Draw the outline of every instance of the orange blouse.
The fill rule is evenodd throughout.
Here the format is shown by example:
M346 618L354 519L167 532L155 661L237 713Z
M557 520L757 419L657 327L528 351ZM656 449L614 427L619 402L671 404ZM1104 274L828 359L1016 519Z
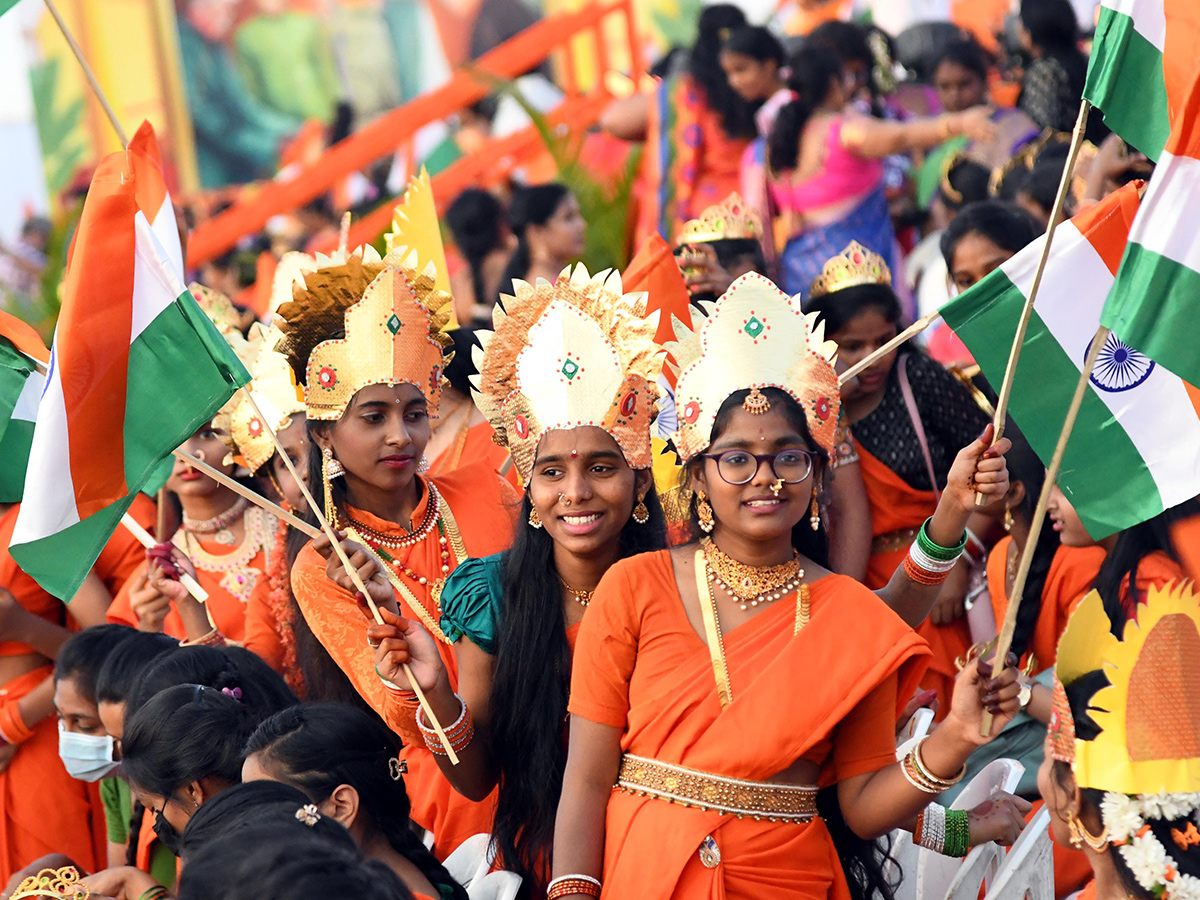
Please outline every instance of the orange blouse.
M309 627L364 699L398 734L409 736L400 758L407 763L406 787L412 804L412 819L435 835L434 853L442 860L471 835L490 832L495 796L478 804L468 801L451 788L419 736L414 742L415 723L410 709L406 713L388 699L389 692L375 672L374 653L365 640L369 623L352 595L326 577L326 560L309 545L300 552L291 573L294 598ZM453 513L467 556L485 556L504 550L510 545L518 499L514 490L485 464L472 464L430 480ZM443 577L437 527L430 529L424 539L405 548L386 548L396 562L426 576L430 584L423 585L398 572L422 607L414 610L403 597L397 596L402 615L423 623L428 628L440 618L440 611L429 590L432 582ZM362 510L348 509L345 513L354 520L390 537L403 538L407 532ZM457 663L452 645L443 642L438 646L453 687L457 687ZM418 527L425 517L430 495L427 489L413 514L412 528ZM451 549L451 567L462 562Z
M53 623L71 627L65 614L67 607L62 601L47 592L30 576L20 569L9 553L9 546L20 507L17 503L0 517L0 586L10 591L26 610ZM93 570L112 595L116 595L131 576L145 560L144 549L134 536L119 525L99 556ZM156 516L155 502L145 495L138 493L129 510L130 515L145 528L152 529ZM35 652L28 645L12 642L0 642L0 656L17 656Z
M496 444L492 438L495 433L490 423L485 421L461 430L453 443L433 460L427 475L434 478L448 474L464 465L483 464L498 473L508 462L510 455L508 450ZM516 489L520 489L519 478L513 465L502 476ZM464 423L469 423L469 417Z
M241 643L245 636L247 604L260 577L267 570L269 554L273 554L277 521L274 516L252 505L244 514L245 538L240 546L231 548L212 541L201 541L180 530L174 537L172 542L190 558L196 569L197 581L209 594L207 610L218 629L228 640ZM131 577L109 607L107 618L111 622L137 627L137 617L131 606L130 593ZM183 622L176 609L172 608L164 622L164 632L183 641L187 636ZM134 574L145 571L145 558Z
M781 600L723 636L733 700L724 710L720 707L709 649L688 618L676 583L669 550L618 561L603 577L581 626L573 664L570 710L574 715L622 730L621 751L726 777L765 782L802 757L822 765L822 785L878 770L894 762L894 723L900 699L911 696L930 653L922 640L873 594L848 577L832 574L811 584L811 619L794 634L795 600ZM607 813L603 898L664 898L778 896L847 899L849 892L824 822L777 824L674 804L617 790L610 797ZM696 852L707 836L716 841L722 860L718 868L706 868Z
M1033 675L1055 665L1058 641L1072 612L1091 587L1106 554L1101 547L1075 548L1060 546L1051 563L1042 593L1041 609L1027 651L1020 662L1023 667L1032 653L1035 660ZM988 558L986 572L988 588L997 624L1003 621L1008 607L1006 580L1008 558L1013 539L1007 535L994 546Z
M290 575L287 566L286 543L289 529L286 523L278 522L273 540L273 551L269 557L266 571L258 578L246 606L243 646L256 654L283 677L293 691L303 700L304 694L303 678L297 662L294 631L295 611L291 596Z

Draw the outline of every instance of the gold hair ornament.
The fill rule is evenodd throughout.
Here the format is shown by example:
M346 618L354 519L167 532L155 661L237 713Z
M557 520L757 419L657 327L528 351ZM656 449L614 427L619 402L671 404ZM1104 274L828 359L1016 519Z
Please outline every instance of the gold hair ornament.
M728 240L762 239L763 227L759 214L747 204L737 192L733 192L722 202L706 208L697 219L687 221L678 237L678 244L703 243Z
M856 241L852 241L842 252L825 263L820 275L813 281L808 298L813 299L851 287L867 285L880 285L890 287L892 283L892 274L885 260Z

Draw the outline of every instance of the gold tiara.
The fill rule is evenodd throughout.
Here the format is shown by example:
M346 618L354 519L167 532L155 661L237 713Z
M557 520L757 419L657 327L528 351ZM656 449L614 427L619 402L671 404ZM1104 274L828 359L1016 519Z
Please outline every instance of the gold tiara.
M86 900L90 895L90 889L82 883L79 871L74 866L67 866L57 870L49 869L42 870L36 875L28 877L21 881L16 890L11 896L10 900L23 900L23 898L49 898L49 900Z
M856 241L852 241L842 253L825 262L820 275L812 283L809 295L811 299L852 287L866 285L882 285L890 287L892 283L891 272L883 257L867 249Z
M733 192L721 203L706 208L699 218L686 222L679 237L679 244L712 242L722 240L761 239L763 228L760 215L748 206L737 192Z

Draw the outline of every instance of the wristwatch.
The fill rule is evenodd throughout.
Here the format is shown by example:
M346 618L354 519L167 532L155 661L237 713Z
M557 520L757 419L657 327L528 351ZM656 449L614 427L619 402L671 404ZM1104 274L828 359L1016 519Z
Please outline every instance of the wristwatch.
M1032 684L1026 682L1021 684L1017 698L1021 711L1027 708L1032 696Z

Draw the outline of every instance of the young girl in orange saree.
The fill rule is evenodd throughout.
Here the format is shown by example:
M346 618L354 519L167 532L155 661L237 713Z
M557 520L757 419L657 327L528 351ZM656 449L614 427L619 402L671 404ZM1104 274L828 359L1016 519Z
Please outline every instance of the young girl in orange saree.
M845 823L860 838L871 839L915 818L934 794L953 782L968 754L981 743L980 719L986 708L1002 727L1017 709L1016 672L973 660L963 671L946 722L901 763L894 762L896 714L919 680L928 651L920 638L866 588L825 568L818 485L825 475L839 407L833 345L823 342L797 304L760 276L748 274L734 283L698 332L667 347L681 367L676 398L680 424L674 442L689 468L696 521L706 536L697 544L618 561L603 578L580 632L572 678L570 750L556 827L551 898L587 896L657 898L849 897L848 884L817 802L818 786L834 786ZM905 567L910 577L928 583L942 579L961 551L963 517L943 512L923 526L923 539ZM1002 457L986 456L954 477L963 509L974 504L972 490L1003 496L1008 481Z

